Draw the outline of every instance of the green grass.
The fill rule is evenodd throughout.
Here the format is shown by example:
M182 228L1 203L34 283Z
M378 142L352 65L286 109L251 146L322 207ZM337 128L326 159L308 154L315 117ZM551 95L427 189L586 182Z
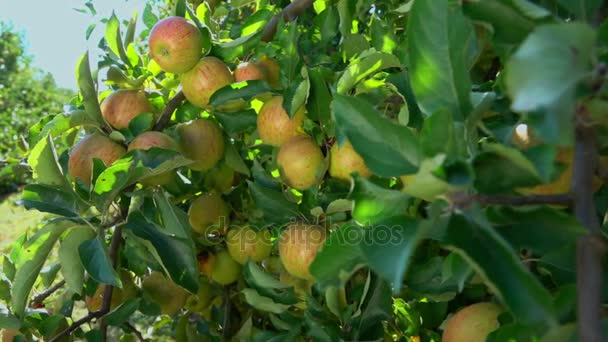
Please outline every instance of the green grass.
M16 204L21 195L19 192L10 196L0 203L0 251L4 251L8 250L13 242L20 236L27 231L35 227L48 216L44 213L34 210L27 210L23 207Z

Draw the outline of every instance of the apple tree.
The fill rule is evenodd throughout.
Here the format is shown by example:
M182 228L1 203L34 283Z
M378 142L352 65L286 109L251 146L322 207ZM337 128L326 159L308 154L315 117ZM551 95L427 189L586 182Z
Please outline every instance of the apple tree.
M99 55L85 52L75 69L79 92L68 104L68 112L48 116L30 129L29 163L35 179L21 194L24 207L53 214L38 230L20 238L3 258L0 295L4 304L0 316L4 339L64 341L72 340L283 341L604 341L608 336L608 280L606 276L607 149L608 145L608 21L603 21L608 10L601 1L564 0L400 1L395 0L193 1L152 1L130 20L113 15L96 26L106 28Z

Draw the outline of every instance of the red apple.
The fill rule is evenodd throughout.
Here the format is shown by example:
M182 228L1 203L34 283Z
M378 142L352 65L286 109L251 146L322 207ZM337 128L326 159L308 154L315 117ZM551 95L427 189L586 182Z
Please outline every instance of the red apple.
M235 82L240 82L252 80L264 80L266 77L264 69L257 64L252 62L245 62L238 64L234 71Z
M295 223L289 225L282 233L279 242L279 252L280 258L286 270L293 276L303 279L312 280L312 276L309 270L310 265L323 245L326 236L326 232L322 227L300 223Z
M201 171L206 171L214 167L223 157L225 150L225 145L222 131L216 123L208 119L198 119L189 123L178 126L179 139L179 143L181 151L186 157L197 162L189 166L190 168Z
M143 91L133 90L118 90L106 97L101 104L102 115L105 121L115 128L120 129L128 128L130 121L141 113L154 113L155 110L147 99L145 94Z
M181 17L173 16L161 20L155 24L150 33L149 40L149 45L150 55L165 72L176 73L183 73L193 68L202 56L203 40L202 34L196 26L185 19Z
M330 150L330 155L329 174L333 177L347 181L350 181L351 173L358 172L360 176L367 178L371 176L371 172L367 167L363 159L354 149L350 142L346 141L342 146L338 146L338 143L335 143Z
M93 134L84 138L77 144L73 147L69 154L68 171L71 176L75 181L77 177L86 184L91 184L93 160L95 158L102 160L107 167L115 161L123 156L126 152L124 147L105 136Z
M292 139L285 144L281 146L278 153L277 160L278 167L281 175L286 184L298 190L305 190L318 183L324 175L326 168L324 157L319 147L310 137L300 136Z
M207 108L209 100L215 91L234 82L233 76L226 64L216 57L208 56L203 58L190 70L183 74L181 82L183 92L188 101L201 108Z
M503 311L501 307L494 303L487 302L483 303L479 303L468 306L458 312L448 320L447 324L442 336L442 342L459 342L463 341L472 342L484 342L489 334L499 327L498 316Z
M278 63L273 59L264 55L263 57L259 59L258 65L263 69L266 76L266 80L272 87L277 88L281 87L279 76L280 68Z
M266 102L261 108L257 118L257 126L258 134L265 144L276 146L281 146L293 137L300 135L301 127L305 118L304 107L300 108L291 119L282 106L283 100L283 96L275 96Z

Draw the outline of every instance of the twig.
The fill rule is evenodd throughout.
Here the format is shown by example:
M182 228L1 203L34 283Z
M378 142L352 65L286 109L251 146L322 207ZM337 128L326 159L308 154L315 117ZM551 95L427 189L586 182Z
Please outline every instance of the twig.
M124 325L134 334L136 335L137 339L141 342L145 342L145 340L143 336L140 331L136 330L138 329L130 323L128 322L124 323Z
M307 8L311 6L314 1L312 0L295 0L274 16L266 25L262 34L262 41L267 42L271 41L276 33L277 27L279 20L283 19L286 21L292 21L304 12Z
M86 316L78 320L73 322L69 327L58 334L51 338L48 342L56 342L63 338L63 337L71 335L75 331L81 326L89 322L106 314L108 312L104 312L101 310L92 312Z
M178 106L185 100L185 96L181 90L170 99L165 108L159 117L153 128L154 131L161 131L169 122L173 113Z
M61 288L66 284L66 280L61 280L61 281L50 287L46 290L44 292L40 293L33 297L30 303L30 307L34 307L34 308L38 307L43 304L44 300Z
M601 325L602 311L601 296L602 276L602 256L606 249L600 229L600 225L593 197L593 179L595 167L597 160L597 150L595 132L593 128L586 123L584 111L578 111L575 132L576 139L572 183L572 191L574 202L574 211L579 222L587 228L588 233L577 241L577 288L578 336L580 341L593 342L603 342Z

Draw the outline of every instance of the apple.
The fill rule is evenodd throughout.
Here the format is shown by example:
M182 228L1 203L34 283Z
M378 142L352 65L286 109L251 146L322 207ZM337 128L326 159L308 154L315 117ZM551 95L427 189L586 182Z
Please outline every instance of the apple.
M227 65L219 59L211 56L207 56L202 58L193 68L182 75L181 83L183 92L187 100L194 105L203 108L207 108L210 98L215 91L234 82L234 78Z
M221 285L228 285L238 280L241 274L241 265L231 257L229 253L225 250L222 250L217 253L207 255L199 259L199 268L203 274L207 276L208 278Z
M129 299L136 297L139 291L133 280L131 273L121 269L120 275L123 286L122 288L114 287L112 294L110 310L114 309ZM97 286L94 295L85 297L86 308L91 312L100 311L106 286L101 284Z
M221 193L225 193L231 190L233 185L235 181L236 175L234 169L230 168L226 163L221 163L215 167L208 172L205 176L205 186L208 188L214 189Z
M188 310L192 312L201 313L207 309L211 303L214 297L214 293L213 288L206 277L201 276L199 288L196 294L190 295L186 302L185 307Z
M226 239L226 243L228 251L234 260L241 264L245 264L250 257L254 262L259 262L266 258L270 255L272 248L271 235L269 231L265 229L257 231L246 225L229 230Z
M159 272L154 271L144 278L142 284L142 288L146 296L159 305L161 309L161 313L172 316L179 312L184 307L189 293Z
M115 161L123 156L126 152L124 147L105 136L97 134L93 134L87 136L78 142L72 149L69 154L68 169L69 173L74 181L78 178L86 184L91 184L93 160L95 158L102 160L107 167Z
M369 178L372 174L365 164L363 159L354 149L350 142L346 141L342 146L338 146L338 143L335 143L330 150L330 154L329 173L332 177L347 181L350 181L351 175L354 172L358 172L361 177Z
M209 192L201 195L192 202L188 211L189 221L194 231L205 236L218 232L223 233L225 228L228 224L230 211L228 206L221 196L215 192Z
M173 139L164 133L153 131L149 131L141 134L134 138L128 146L128 151L137 150L148 150L151 148L156 147L171 150L177 150L177 144ZM175 178L175 173L172 171L168 171L161 174L145 178L139 182L146 186L165 185L171 183Z
M279 255L282 263L289 274L302 279L313 280L309 270L310 265L316 257L317 253L322 247L326 236L326 232L322 227L318 226L301 223L294 223L289 225L282 233L279 240Z
M296 136L301 135L300 131L305 117L304 107L300 108L291 119L282 105L283 101L283 96L276 96L265 102L260 110L257 119L257 126L258 134L265 144L276 146L280 146Z
M274 59L264 56L259 59L258 65L263 68L267 81L272 87L277 88L281 87L279 76L280 68L278 63Z
M149 50L152 58L165 72L176 73L183 73L193 68L200 59L202 55L203 43L203 38L199 29L193 24L181 17L173 16L161 20L155 24L150 32L149 41Z
M197 161L189 167L200 171L206 171L214 167L223 157L225 150L224 138L221 130L216 123L208 119L197 119L186 124L182 124L178 128L180 151L188 158Z
M319 147L310 137L300 136L292 139L288 142L280 147L277 158L277 162L280 173L284 181L290 186L298 190L305 190L318 183L325 173L326 167L323 155Z
M103 100L101 104L101 110L104 120L113 127L117 129L121 129L128 128L131 120L140 114L145 113L153 113L156 111L146 97L145 92L136 90L119 90L112 93Z
M484 342L489 334L500 326L497 319L499 315L503 310L500 306L494 303L485 302L471 305L459 311L449 319L442 336L442 342L459 342L463 341L472 342Z
M1 341L4 342L13 342L15 338L15 337L23 335L18 331L20 330L12 329L1 329Z
M261 67L257 64L252 62L245 62L238 64L234 71L234 77L236 82L240 82L252 80L262 80L266 79L265 69Z

